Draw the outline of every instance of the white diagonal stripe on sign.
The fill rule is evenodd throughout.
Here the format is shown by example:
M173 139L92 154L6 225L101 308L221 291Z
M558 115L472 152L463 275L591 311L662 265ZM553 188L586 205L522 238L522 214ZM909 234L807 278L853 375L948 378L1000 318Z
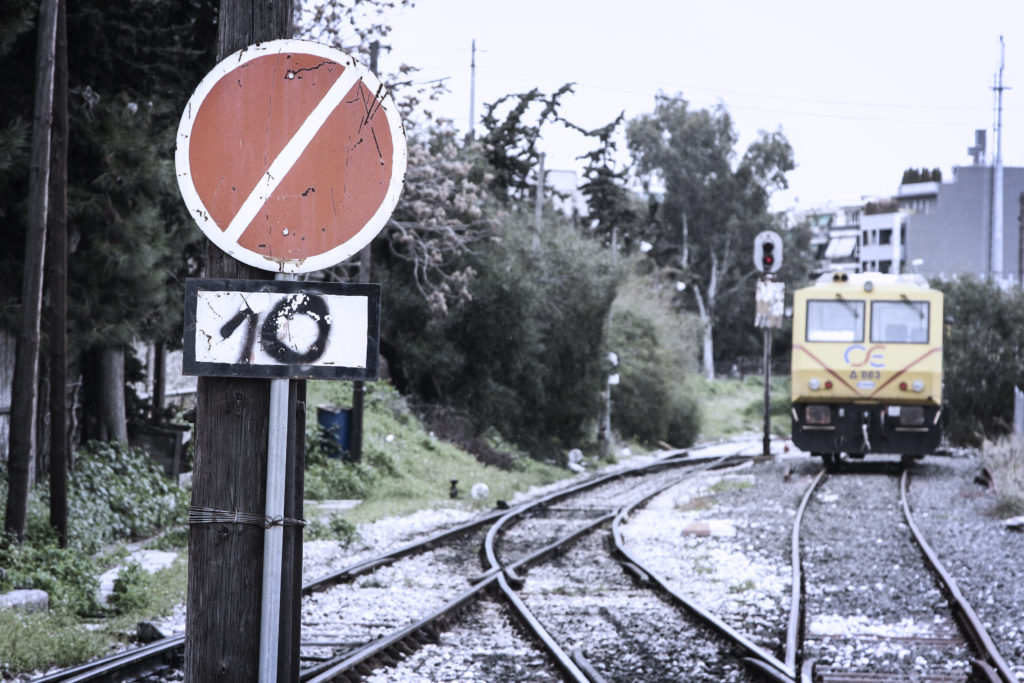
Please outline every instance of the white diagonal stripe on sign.
M249 194L224 232L225 237L233 242L237 241L244 231L256 216L267 200L304 151L312 139L358 79L357 69L346 68L277 156Z

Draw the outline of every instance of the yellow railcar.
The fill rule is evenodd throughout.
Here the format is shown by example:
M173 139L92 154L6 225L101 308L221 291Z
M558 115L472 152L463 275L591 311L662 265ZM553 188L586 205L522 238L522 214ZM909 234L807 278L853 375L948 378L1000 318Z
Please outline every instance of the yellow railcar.
M929 287L922 276L905 274L858 273L824 275L813 285L794 292L791 369L792 439L796 446L822 458L831 467L843 453L857 458L869 453L900 454L905 459L916 458L935 451L942 436L943 294Z

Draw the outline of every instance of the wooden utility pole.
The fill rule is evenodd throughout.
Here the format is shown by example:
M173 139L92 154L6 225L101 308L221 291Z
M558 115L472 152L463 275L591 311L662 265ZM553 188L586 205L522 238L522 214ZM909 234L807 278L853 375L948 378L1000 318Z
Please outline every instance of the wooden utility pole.
M361 462L363 435L365 384L362 380L353 381L353 401L352 420L350 432L350 446L349 455L352 462ZM358 283L369 283L371 272L371 246L369 243L360 253L360 263L358 271ZM377 73L380 42L374 40L371 45L370 64L370 69L373 73Z
M55 48L59 0L44 0L40 3L32 145L29 175L29 203L21 303L21 323L17 338L15 368L12 386L12 405L9 437L8 476L9 485L5 519L5 531L20 541L24 538L27 516L27 502L36 451L36 431L40 330L48 205Z
M60 3L58 14L55 66L50 185L51 206L48 215L47 279L50 299L49 355L50 375L49 407L51 416L50 455L50 524L57 532L60 547L68 547L68 477L69 457L66 342L67 332L67 222L68 91L66 15L66 4Z
M545 154L540 152L539 156L535 202L535 222L532 244L534 251L540 248L540 237L542 229L543 219L544 186L545 182Z
M264 527L241 523L193 524L190 529L185 664L185 681L257 681L259 664ZM198 378L192 507L235 511L262 515L265 508L270 394L270 380L209 377ZM291 37L291 0L221 0L218 22L217 61L250 44ZM301 565L301 533L297 527L285 527L285 566L294 570L282 572L283 588L281 619L286 636L279 639L278 680L297 680L299 639L289 634L297 625L299 601L291 596L302 578L294 568ZM267 279L269 274L233 259L208 242L206 276L212 278ZM304 429L289 429L291 449L289 487L292 510L285 509L285 516L301 517L301 478L294 447L303 437ZM298 401L305 387L293 381L289 393L292 420L301 411Z

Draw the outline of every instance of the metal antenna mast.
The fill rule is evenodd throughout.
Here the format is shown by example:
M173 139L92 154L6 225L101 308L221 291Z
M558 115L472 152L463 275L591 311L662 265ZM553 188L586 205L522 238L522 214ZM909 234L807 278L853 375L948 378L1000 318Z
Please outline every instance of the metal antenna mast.
M475 60L476 48L475 39L473 39L471 50L471 71L470 94L469 121L469 130L467 138L470 140L474 139L475 119L475 113L474 109L475 105Z
M1000 279L1003 268L1003 165L1001 152L1002 124L1002 98L1005 88L1003 84L1004 56L1005 49L1003 36L1000 36L1000 63L996 83L993 87L997 97L997 106L995 135L996 139L996 149L993 170L993 185L991 217L992 221L992 239L990 271L993 279Z

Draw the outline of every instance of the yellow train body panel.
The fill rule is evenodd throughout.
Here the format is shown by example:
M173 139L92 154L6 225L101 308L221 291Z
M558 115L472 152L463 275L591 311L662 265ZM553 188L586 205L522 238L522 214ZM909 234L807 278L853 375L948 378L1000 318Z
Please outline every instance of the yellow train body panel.
M920 455L935 448L941 435L943 352L943 295L918 276L864 273L821 277L815 285L794 292L791 374L791 397L793 405L793 439L797 446L819 454L847 452L859 455L872 450Z

